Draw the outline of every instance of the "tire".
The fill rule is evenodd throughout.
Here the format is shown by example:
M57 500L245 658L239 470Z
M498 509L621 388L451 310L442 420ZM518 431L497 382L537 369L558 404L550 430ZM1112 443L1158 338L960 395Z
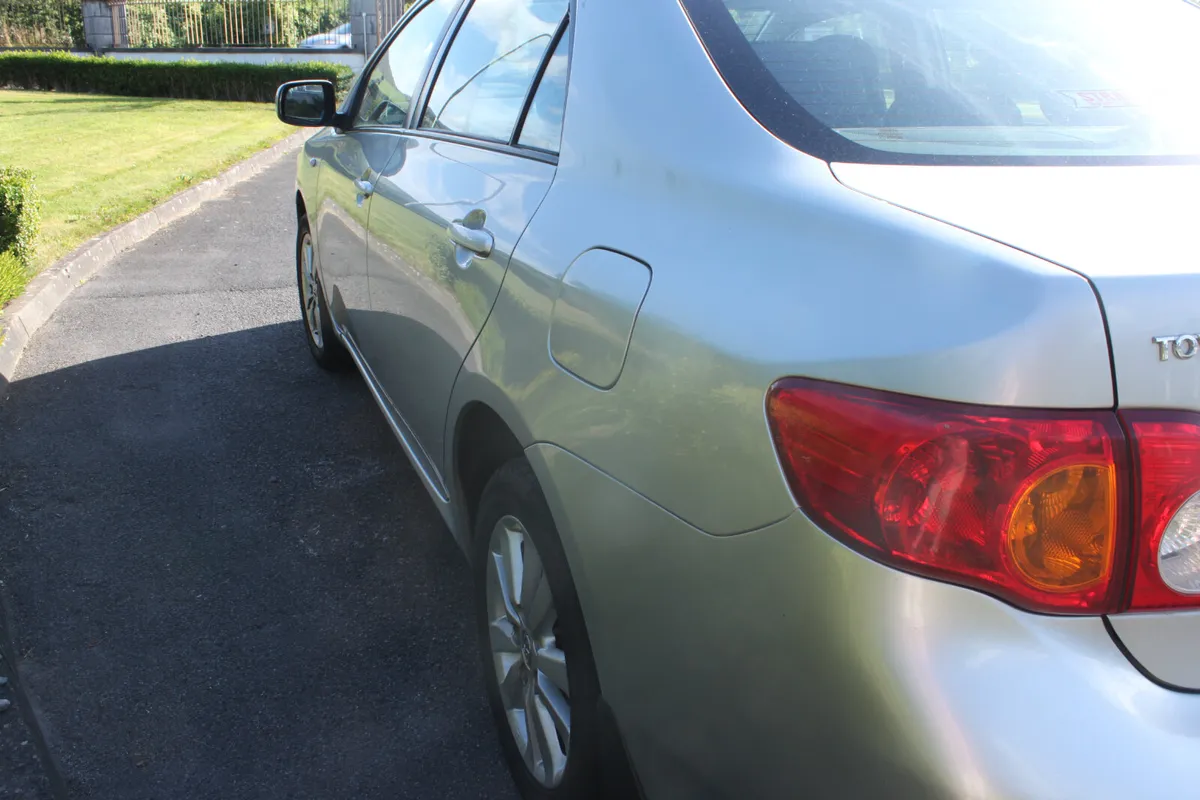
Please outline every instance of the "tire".
M315 248L306 216L299 219L296 242L296 258L297 284L302 322L306 339L311 353L318 365L327 370L342 370L348 362L348 356L336 334L321 285L315 259Z
M479 644L488 696L506 762L524 800L591 800L600 796L598 753L600 729L598 712L599 684L579 602L553 519L530 466L524 459L514 459L498 470L483 490L474 532L472 559ZM524 638L526 625L512 626L502 598L499 575L505 557L504 542L509 543L509 564L513 553L522 553L525 569L531 569L535 559L541 562L545 579L524 603L518 595L509 609L528 622L530 637ZM530 707L530 698L537 698L533 706L546 734L525 739L535 745L524 746L517 733L528 712L509 710L514 706ZM564 743L554 710L565 698L569 709L564 765L558 771L553 767ZM554 649L565 654L567 692L561 692L562 674ZM506 688L500 686L505 663L512 663ZM548 591L551 607L540 627L536 624L544 609ZM505 643L497 647L512 650L499 656L493 648L493 638ZM550 752L551 758L538 760L538 751ZM541 744L553 736L556 744Z

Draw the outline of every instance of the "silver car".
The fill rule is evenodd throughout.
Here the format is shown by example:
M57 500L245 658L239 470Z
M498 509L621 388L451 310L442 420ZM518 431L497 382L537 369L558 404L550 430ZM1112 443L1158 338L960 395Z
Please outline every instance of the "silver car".
M480 649L503 750L524 797L771 798L1180 798L1200 795L1200 221L1200 9L1185 0L431 0L417 4L384 41L340 106L329 83L285 84L276 101L284 121L321 128L305 145L297 175L297 275L308 344L320 366L356 365L474 570Z
M296 46L302 49L352 49L352 41L351 26L348 22L340 25L329 32L311 35L300 41Z

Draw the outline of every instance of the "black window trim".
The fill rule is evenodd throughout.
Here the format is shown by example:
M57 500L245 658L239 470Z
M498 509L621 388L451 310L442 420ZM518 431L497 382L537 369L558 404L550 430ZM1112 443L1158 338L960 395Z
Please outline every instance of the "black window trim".
M461 0L440 34L440 39L431 59L425 66L404 125L352 125L371 72L403 28L416 13L435 0L424 0L411 8L397 23L360 73L360 80L353 90L353 111L346 112L345 121L350 124L343 130L384 133L425 138L459 144L554 165L558 165L558 153L538 148L516 144L515 139L523 128L528 111L553 51L563 36L572 36L571 20L574 16L576 0L569 0L568 11L557 29L539 66L537 73L525 100L513 135L508 142L498 140L412 126L423 117L434 83L452 43L475 0ZM570 59L568 55L568 87L570 84ZM568 38L568 48L574 41Z
M424 115L431 92L449 51L464 21L474 4L475 0L462 0L459 6L446 28L443 30L441 40L423 74L405 125L406 131L415 131L420 129L420 121Z
M555 165L559 164L557 154L537 148L525 147L516 147L501 141L466 136L459 134L423 128L403 131L392 129L392 132L409 137L422 138L464 145L480 149Z
M412 97L404 126L373 124L356 126L354 123L372 72L385 55L393 42L416 14L436 0L423 0L412 7L398 21L364 66L354 90L351 103L344 114L345 127L340 130L397 132L407 131L413 119L413 112L417 107L433 64L440 64L440 60L449 40L448 31L457 29L457 23L463 12L464 7L470 4L471 0L460 0L439 34L438 45L424 67L417 84L418 90Z
M564 35L569 35L574 14L576 0L569 0L566 14L556 29L540 62L523 104L513 132L507 141L480 136L434 130L429 128L413 127L405 132L412 134L426 135L430 138L470 145L513 155L518 155L557 165L557 153L539 148L517 145L517 138L524 125L525 118L554 49ZM409 120L410 125L423 118L433 87L442 68L449 49L476 0L465 0L464 5L456 19L451 31L446 33L435 60L437 68L429 70L420 97L420 116ZM415 103L413 109L418 109Z
M569 6L568 11L561 22L546 50L539 65L514 129L509 142L513 147L523 147L519 142L530 110L549 65L557 48L570 29L571 16ZM568 37L567 44L568 66L570 63L570 52L572 43ZM557 154L558 152L525 146L529 149L549 153ZM569 66L567 84L569 88Z
M686 15L715 68L739 104L768 131L792 147L830 163L842 162L876 164L961 166L1104 166L1200 164L1200 156L989 156L914 154L880 150L856 143L824 125L792 98L754 52L749 42L738 28L723 0L680 0Z

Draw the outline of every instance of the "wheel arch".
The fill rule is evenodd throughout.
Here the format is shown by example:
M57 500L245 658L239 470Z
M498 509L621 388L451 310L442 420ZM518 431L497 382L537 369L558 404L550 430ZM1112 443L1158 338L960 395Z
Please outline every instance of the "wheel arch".
M454 492L461 511L461 519L455 534L464 549L471 539L482 493L488 481L503 465L516 458L524 458L525 448L516 434L501 415L488 403L478 400L471 400L462 405L457 415L450 453Z
M502 415L487 402L475 398L460 405L453 427L452 452L453 485L457 504L463 513L462 524L455 527L465 533L458 543L470 554L478 544L471 541L476 517L485 487L498 470L515 458L523 458L542 492L546 494L545 478L529 456L528 444L523 445L517 434ZM606 796L636 799L646 797L620 725L602 690L602 682L597 675L596 699L596 757L600 766L601 782ZM559 535L559 540L571 581L578 593L578 572L572 565L572 556L579 557ZM595 664L586 617L580 604L579 609L589 659ZM556 528L560 526L554 507L547 496L547 507Z

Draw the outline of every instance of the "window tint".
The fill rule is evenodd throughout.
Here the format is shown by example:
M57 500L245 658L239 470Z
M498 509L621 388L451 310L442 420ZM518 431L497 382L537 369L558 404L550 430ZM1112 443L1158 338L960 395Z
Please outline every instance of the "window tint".
M683 0L718 67L748 110L782 138L830 160L942 161L946 159L981 159L991 163L1017 157L1051 159L1193 157L1200 152L1200 104L1193 102L1200 65L1200 9L1177 0L701 0Z
M377 124L403 126L423 71L440 39L440 35L447 21L458 5L458 0L434 0L410 19L389 46L372 71L364 91L355 120L356 126Z
M526 118L522 126L518 144L524 146L555 152L559 151L567 89L569 35L564 35L558 43L541 78Z
M475 0L451 45L436 81L422 123L423 127L505 142L510 140L542 60L568 7L568 0Z

